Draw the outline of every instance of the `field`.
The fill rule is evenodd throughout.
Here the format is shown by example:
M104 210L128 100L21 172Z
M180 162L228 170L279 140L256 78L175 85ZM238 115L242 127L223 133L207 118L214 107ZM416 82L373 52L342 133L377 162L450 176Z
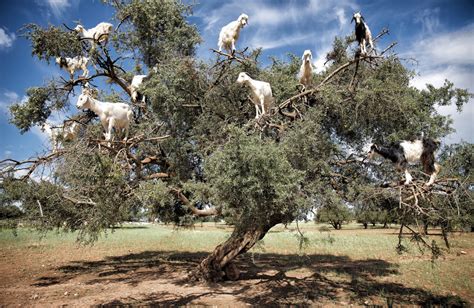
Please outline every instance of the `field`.
M237 263L242 272L239 280L213 284L189 281L186 276L206 254L229 236L230 229L222 224L207 223L191 229L176 229L171 226L155 225L126 225L103 237L92 246L81 246L75 243L76 234L50 233L40 240L38 233L21 228L15 237L11 230L0 231L1 252L0 257L0 306L27 305L50 306L70 305L75 306L106 305L206 305L229 306L284 304L348 306L417 304L468 305L474 301L474 233L456 233L451 236L451 252L432 263L429 253L422 254L415 244L409 244L409 252L399 256L395 250L398 228L375 228L365 230L354 224L343 226L343 230L335 231L313 223L300 224L300 228L311 241L300 251L294 225L276 227L249 253L240 257ZM439 236L433 235L430 240L435 239L441 243Z

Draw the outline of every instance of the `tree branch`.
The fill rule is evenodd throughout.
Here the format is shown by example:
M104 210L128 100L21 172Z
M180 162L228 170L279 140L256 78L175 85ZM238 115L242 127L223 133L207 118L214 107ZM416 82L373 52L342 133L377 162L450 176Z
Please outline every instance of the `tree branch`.
M195 207L189 200L181 191L181 190L175 188L171 188L171 193L173 193L177 194L178 199L190 209L195 216L202 217L215 216L219 214L217 208L213 207L206 209L201 210Z

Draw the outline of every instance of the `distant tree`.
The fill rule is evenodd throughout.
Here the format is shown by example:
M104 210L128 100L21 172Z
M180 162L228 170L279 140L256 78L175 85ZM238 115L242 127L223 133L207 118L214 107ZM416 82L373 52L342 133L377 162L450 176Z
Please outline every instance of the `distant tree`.
M342 224L350 222L352 220L353 216L350 210L347 205L341 204L335 205L326 205L318 209L316 217L316 222L328 223L332 225L336 230L340 230L342 228Z
M369 200L365 200L361 198L360 202L356 202L354 205L354 216L358 223L361 223L366 230L371 223L373 227L378 223L383 225L384 229L388 224L396 222L396 212L398 205L393 203L391 199L383 200L377 200L378 203L374 204Z
M276 224L287 223L312 211L332 205L369 201L376 205L385 199L400 205L396 214L399 221L429 213L433 215L443 213L444 203L467 206L470 170L465 167L450 168L457 181L439 179L435 187L424 191L422 201L410 187L381 187L381 183L391 181L396 183L399 176L390 164L374 165L362 160L362 148L369 141L394 141L423 133L433 138L442 138L453 131L450 118L439 114L435 106L455 104L460 111L471 95L466 90L456 89L450 81L440 88L429 86L425 91L409 86L414 73L406 68L396 55L388 55L391 47L375 56L362 56L350 49L351 39L336 39L327 70L313 77L314 86L301 93L296 77L300 63L298 56L290 55L288 60L272 58L267 66L261 66L259 49L229 55L219 54L209 63L195 58L195 48L201 40L197 29L186 20L192 9L180 2L151 0L105 1L114 8L116 30L107 46L97 44L96 49L64 27L28 25L24 31L32 46L32 54L40 60L53 63L56 56L88 55L95 66L89 77L70 80L54 77L43 85L28 89L26 101L13 103L10 120L23 132L46 121L53 112L71 108L71 94L87 84L92 87L101 79L109 83L93 95L103 100L129 102L135 113L128 142L115 141L109 146L102 138L102 127L91 112L78 112L71 119L82 124L78 139L62 143L62 149L25 161L7 160L0 162L2 195L21 204L27 218L40 229L79 230L79 240L94 241L100 232L127 219L134 208L142 208L162 221L188 226L195 222L195 217L218 217L234 227L232 234L198 265L192 276L216 281L237 276L233 259L253 247ZM248 98L248 91L234 81L243 70L256 79L270 82L275 100L274 109L256 121L254 107ZM131 101L130 83L133 75L145 72L150 76L139 89L147 98L145 103ZM51 170L48 180L34 180L32 175L40 175L43 167ZM460 219L454 211L443 222ZM417 178L424 179L424 175L416 174Z

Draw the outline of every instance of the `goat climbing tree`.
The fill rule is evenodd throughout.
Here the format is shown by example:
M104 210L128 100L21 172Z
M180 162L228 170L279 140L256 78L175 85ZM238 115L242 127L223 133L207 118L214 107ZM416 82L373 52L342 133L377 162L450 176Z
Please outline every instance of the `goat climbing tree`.
M385 141L404 139L423 133L433 138L440 138L452 132L450 119L437 113L435 106L455 104L460 112L471 95L466 90L456 89L448 80L442 88L429 87L421 91L410 86L413 75L391 51L394 43L377 55L360 55L352 49L353 38L335 38L327 70L314 76L313 87L301 92L296 77L300 58L291 55L287 61L270 58L271 64L263 67L260 61L261 50L246 50L230 55L216 53L215 61L205 62L195 57L195 49L200 40L197 29L185 20L191 8L171 1L111 1L105 4L114 7L116 29L107 46L99 44L94 48L71 31L74 25L59 25L46 28L31 24L25 27L25 35L31 41L33 56L50 63L55 57L85 55L91 57L94 68L90 77L71 80L56 77L46 84L28 89L26 102L17 102L11 106L11 121L23 132L43 123L56 111L72 108L71 94L87 84L97 87L97 96L103 100L129 102L134 106L135 118L128 141L103 142L101 125L90 112L78 112L67 120L82 123L79 135L74 140L62 143L61 149L24 161L8 159L1 162L1 180L2 206L20 202L28 218L41 230L56 228L67 231L78 230L80 241L93 241L104 230L125 220L131 212L144 209L162 221L185 225L192 224L196 217L215 216L235 227L232 235L199 264L192 276L214 281L237 277L233 259L250 249L276 224L289 223L322 206L367 203L386 206L397 215L401 224L409 227L418 219L430 219L450 228L470 224L466 217L472 217L471 195L472 176L468 162L473 156L472 144L463 144L451 147L442 155L444 168L439 180L429 189L416 185L410 186L380 187L384 181L398 182L394 169L369 164L353 153L361 153L368 140ZM235 82L241 70L272 84L276 106L256 122L247 91ZM130 81L133 75L148 72L149 76L140 90L147 98L145 105L132 103L130 96ZM421 181L426 175L418 174ZM125 54L134 55L131 60Z

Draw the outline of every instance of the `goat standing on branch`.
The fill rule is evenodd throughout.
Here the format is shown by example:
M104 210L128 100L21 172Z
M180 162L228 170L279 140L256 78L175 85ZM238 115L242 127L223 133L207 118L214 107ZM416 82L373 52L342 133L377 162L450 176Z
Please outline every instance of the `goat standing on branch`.
M53 153L59 150L60 142L63 141L70 141L77 137L80 127L80 123L74 122L71 124L66 124L67 122L62 126L55 126L48 123L44 123L40 129L45 132L48 136L50 140L52 148Z
M64 68L70 74L70 78L73 79L74 77L74 73L76 70L80 70L84 71L82 77L87 78L89 73L87 66L89 59L89 58L81 56L77 56L73 58L65 57L58 57L56 58L56 62L59 66L60 68Z
M83 90L77 101L77 108L82 109L89 109L97 114L104 129L106 131L105 138L109 143L109 147L112 136L112 131L114 128L117 132L120 130L125 130L125 134L124 141L126 141L128 137L129 129L130 124L133 118L133 113L130 106L124 103L120 103L102 102L95 99L91 96L89 90L83 87Z
M74 29L81 37L82 38L92 40L94 46L96 42L107 44L110 33L113 31L113 25L109 23L105 22L101 22L95 27L87 30L81 25L77 25Z
M244 26L248 24L248 16L245 14L241 14L237 20L233 21L221 29L218 42L219 52L221 52L223 48L233 55L235 51L235 44L239 37L240 31Z
M350 22L355 21L355 33L357 42L359 43L360 49L361 54L365 55L367 54L366 47L366 43L369 43L371 50L374 50L374 47L371 32L369 28L360 12L356 12L353 16L352 20Z
M302 58L302 62L298 76L299 81L304 87L304 89L308 88L311 85L312 81L313 70L312 59L312 54L310 50L305 50L303 55Z
M426 185L429 186L433 184L439 171L440 173L441 166L435 162L434 152L439 148L440 142L432 139L422 139L424 140L404 141L394 143L388 146L380 146L376 144L372 145L368 154L368 158L372 159L376 153L384 158L391 160L396 166L399 171L405 171L405 185L410 184L413 178L407 169L409 163L416 163L421 161L424 168L425 173L429 174L430 178Z
M135 75L132 79L130 88L131 90L131 97L133 102L135 103L138 101L138 97L141 96L141 99L144 104L145 102L145 96L138 92L138 89L148 75Z
M271 87L269 83L252 79L247 73L241 71L236 82L242 84L248 85L251 89L252 93L251 101L255 104L256 112L256 119L265 114L265 110L269 110L273 102L272 92Z

